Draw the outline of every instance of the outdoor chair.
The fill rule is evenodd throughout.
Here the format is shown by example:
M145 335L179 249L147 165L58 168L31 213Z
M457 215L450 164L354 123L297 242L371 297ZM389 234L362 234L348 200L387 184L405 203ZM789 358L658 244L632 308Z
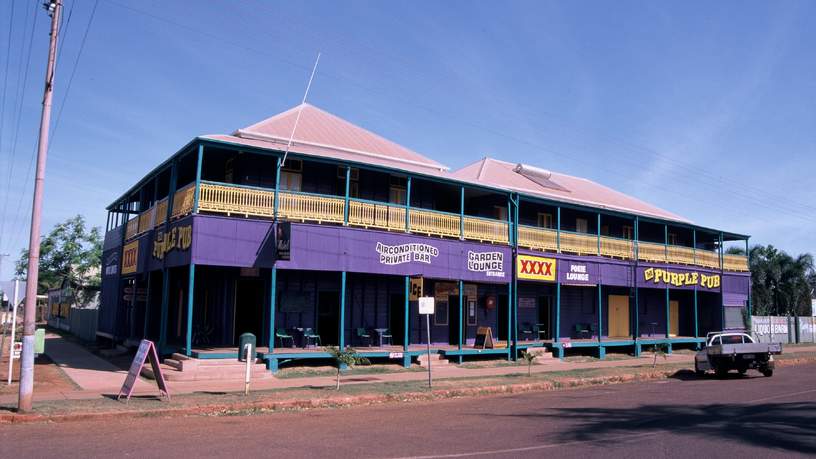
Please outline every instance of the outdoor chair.
M372 345L372 342L370 334L365 330L366 329L361 327L356 329L356 335L359 341L361 341L366 340L369 347Z
M308 346L311 339L313 345L322 345L321 340L319 335L315 333L312 328L305 328L303 332L303 336L305 343L304 347Z
M589 336L592 337L594 336L596 332L596 328L594 324L590 324L588 325L589 331Z
M382 341L383 340L388 340L388 344L391 345L393 344L392 340L393 338L391 332L390 334L390 330L387 329L382 332L380 336Z
M281 347L285 347L285 340L289 339L291 343L291 347L294 347L294 340L293 336L288 334L285 329L281 328L276 329L275 337L279 340Z
M574 325L574 330L578 338L584 337L588 337L589 335L589 331L588 327L584 324L579 323Z
M522 326L523 326L521 332L524 336L524 340L528 340L532 338L534 332L532 327L530 323L525 322Z
M533 325L533 333L536 339L540 341L541 339L542 341L542 335L547 333L546 332L546 331L538 325Z

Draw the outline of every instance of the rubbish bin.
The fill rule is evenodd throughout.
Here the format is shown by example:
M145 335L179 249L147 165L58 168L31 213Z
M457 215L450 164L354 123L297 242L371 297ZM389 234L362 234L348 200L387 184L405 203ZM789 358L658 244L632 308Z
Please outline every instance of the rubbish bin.
M245 349L247 344L251 345L249 355L254 359L256 348L256 336L251 333L244 333L239 336L239 352L238 361L245 361L246 352Z
M34 350L35 354L43 354L45 345L45 328L39 328L35 330L35 343Z

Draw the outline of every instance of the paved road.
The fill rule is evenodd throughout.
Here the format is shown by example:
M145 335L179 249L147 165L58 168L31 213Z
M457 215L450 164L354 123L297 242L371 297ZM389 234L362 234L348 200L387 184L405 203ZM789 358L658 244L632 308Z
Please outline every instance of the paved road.
M816 365L780 368L772 379L758 376L725 380L686 378L649 383L617 385L578 390L420 403L236 417L198 417L167 419L144 419L38 425L16 425L0 427L0 446L3 457L125 457L364 457L542 457L553 453L561 457L792 457L816 455Z

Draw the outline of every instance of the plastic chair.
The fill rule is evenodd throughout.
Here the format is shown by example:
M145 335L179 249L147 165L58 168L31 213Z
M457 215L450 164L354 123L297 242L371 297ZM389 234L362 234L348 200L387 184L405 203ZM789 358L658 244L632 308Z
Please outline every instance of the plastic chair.
M533 332L535 336L536 339L540 341L542 340L542 334L546 334L546 331L537 324L533 326Z
M533 328L530 323L526 322L522 324L523 328L522 328L521 332L524 336L525 341L526 340L530 340L528 339L532 338L533 334L534 333Z
M280 343L281 347L285 347L285 339L289 339L291 343L291 347L294 347L294 339L292 335L287 334L286 330L283 328L278 328L275 333L275 337L278 338Z
M388 340L388 344L391 345L393 344L392 339L392 334L390 334L390 330L386 329L387 330L383 331L381 335L380 335L382 340Z
M368 343L369 348L372 344L371 336L367 332L364 328L361 327L356 329L356 335L359 340L366 340L369 342Z
M308 346L309 344L309 340L313 340L313 345L322 345L322 343L319 335L314 333L313 328L305 328L303 332L303 336L305 341L305 345Z

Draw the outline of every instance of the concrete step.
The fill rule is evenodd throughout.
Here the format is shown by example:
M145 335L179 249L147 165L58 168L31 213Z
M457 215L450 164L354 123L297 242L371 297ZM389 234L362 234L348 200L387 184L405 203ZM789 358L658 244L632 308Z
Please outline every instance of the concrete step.
M548 360L551 360L555 359L553 353L545 348L528 348L527 351L531 354L536 355L536 362L540 362Z
M165 359L161 366L162 372L166 380L177 381L222 380L241 380L245 379L246 363L230 359L214 359L202 360L191 358L174 353L175 358ZM251 380L265 379L273 377L263 362L257 361L251 364ZM146 365L142 372L143 376L155 380L151 365Z
M446 366L450 365L450 361L445 358L441 354L435 353L437 354L431 354L429 359L427 354L423 354L419 355L417 359L420 366L427 368L430 360L431 367Z

